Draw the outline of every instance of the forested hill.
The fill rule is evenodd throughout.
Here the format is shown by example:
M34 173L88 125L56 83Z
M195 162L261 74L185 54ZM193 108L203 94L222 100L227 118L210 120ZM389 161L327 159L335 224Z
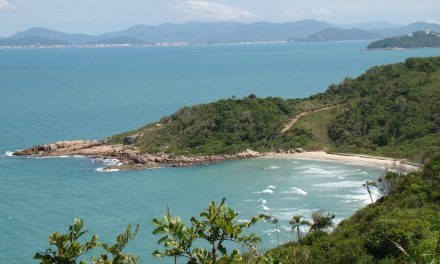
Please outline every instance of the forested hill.
M409 35L388 38L372 42L366 48L372 50L375 49L400 49L423 48L427 48L440 47L440 33L438 33L427 31L418 31L418 32L407 34Z
M144 152L152 153L163 152L174 154L197 155L208 155L240 152L248 148L260 151L269 151L284 150L301 147L307 150L325 149L332 151L374 154L409 158L418 162L425 153L440 152L440 57L432 58L410 58L403 63L374 67L355 79L346 78L340 85L331 85L327 91L305 99L257 98L254 94L242 99L230 98L211 103L182 108L173 115L162 118L159 122L151 124L137 130L123 133L107 139L108 144L120 143L130 145ZM302 113L304 114L286 131L282 132L285 125ZM317 109L325 109L325 111L312 111Z
M440 152L440 57L435 58L409 59L402 63L372 68L354 80L347 80L341 85L333 87L327 91L328 95L341 93L347 96L347 102L345 111L337 116L332 121L328 129L328 135L333 146L339 151L377 154L387 156L408 157L414 160L420 160L423 154L429 153Z

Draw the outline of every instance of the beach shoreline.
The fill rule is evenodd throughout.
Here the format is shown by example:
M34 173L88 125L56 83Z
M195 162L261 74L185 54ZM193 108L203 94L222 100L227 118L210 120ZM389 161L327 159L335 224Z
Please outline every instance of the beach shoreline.
M306 152L299 153L269 153L265 154L262 158L268 158L300 160L310 160L327 161L338 162L346 164L377 167L381 168L385 170L396 171L405 173L410 172L416 172L420 170L419 166L415 164L406 163L405 160L395 159L384 157L378 157L359 154L332 153L328 153L323 151L309 152Z

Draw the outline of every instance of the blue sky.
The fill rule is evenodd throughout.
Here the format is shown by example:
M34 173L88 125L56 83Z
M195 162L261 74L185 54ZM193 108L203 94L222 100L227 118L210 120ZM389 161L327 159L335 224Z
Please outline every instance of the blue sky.
M417 21L440 22L440 0L295 0L122 0L0 0L0 36L8 36L18 31L37 26L42 26L72 33L79 32L94 34L123 29L138 24L148 24L155 25L168 22L177 23L188 21L235 21L250 22L263 20L276 22L293 21L310 18L316 19L338 24L346 24L382 20L403 24Z

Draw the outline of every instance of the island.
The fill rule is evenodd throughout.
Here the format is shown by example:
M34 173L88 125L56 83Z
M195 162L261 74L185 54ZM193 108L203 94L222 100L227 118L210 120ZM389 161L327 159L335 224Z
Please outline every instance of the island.
M40 145L14 152L14 156L48 156L83 155L91 157L118 159L121 163L116 167L110 167L106 169L142 169L163 166L185 166L265 156L275 153L295 153L309 151L325 151L329 153L341 153L360 154L389 157L421 165L428 156L440 153L440 81L440 56L429 58L411 58L402 63L373 67L357 78L347 78L339 85L332 85L324 92L302 99L285 99L274 97L262 98L252 95L240 99L230 98L211 103L182 108L173 114L133 131L124 132L101 140L63 141Z
M387 38L370 43L367 47L368 50L373 50L402 49L425 48L436 48L440 47L440 33L433 32L428 30L424 31L419 31L402 36L396 37Z

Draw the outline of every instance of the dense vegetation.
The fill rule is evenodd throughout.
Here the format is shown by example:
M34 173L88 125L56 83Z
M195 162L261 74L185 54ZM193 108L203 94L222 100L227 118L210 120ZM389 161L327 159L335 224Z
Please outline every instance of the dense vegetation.
M117 143L130 145L137 148L142 152L154 153L163 152L172 154L201 155L228 154L240 152L249 148L260 151L272 151L302 147L308 150L324 149L336 152L345 152L362 153L407 158L417 162L421 161L425 153L440 152L440 58L410 58L403 63L374 67L355 79L348 78L338 85L331 85L327 91L304 99L285 99L270 97L263 99L251 95L242 99L231 98L212 103L182 108L174 114L137 130L120 134L109 138L107 142L111 144ZM303 117L285 133L281 132L284 125L297 114L337 103L341 103L340 107L320 112L312 113Z
M260 215L248 221L238 223L238 214L224 203L224 199L218 204L211 202L208 208L202 211L199 218L192 217L189 226L177 216L172 216L168 210L162 219L154 219L153 223L156 227L153 233L160 236L158 243L162 248L151 253L157 257L173 257L176 264L180 258L191 264L204 263L208 264L221 263L289 263L307 264L334 263L440 263L440 155L429 161L423 171L406 175L395 172L387 172L376 184L385 195L365 208L358 210L356 214L342 222L332 231L334 215L316 212L311 215L312 222L305 221L303 216L294 215L289 223L297 240L277 247L261 255L254 246L261 240L255 235L244 232L262 219L277 226L278 220L266 215ZM118 236L116 244L111 246L100 243L96 234L84 243L81 237L88 231L83 231L83 220L76 219L66 234L54 233L48 238L52 247L33 256L42 263L73 264L78 262L87 263L82 256L100 248L103 250L99 257L91 257L92 263L109 264L130 264L139 262L138 256L123 252L129 241L135 238L138 228L132 233L130 225L125 232ZM234 242L238 249L231 249L229 242ZM366 191L374 182L366 182ZM238 251L247 248L247 253L243 255ZM308 230L306 234L301 230Z
M177 154L209 155L226 153L230 154L239 152L249 148L261 151L267 151L279 148L288 148L301 147L313 136L309 130L295 128L284 134L280 133L284 124L293 116L305 110L322 105L327 101L286 100L272 97L261 99L253 95L240 99L232 99L222 100L212 103L182 108L173 115L162 118L160 122L148 125L138 130L117 135L109 139L108 143L122 143L128 135L135 141L133 145L142 151L151 153L162 152Z
M440 33L431 32L419 31L414 33L403 36L397 37L388 38L372 42L367 47L367 49L386 49L407 48L421 48L436 47L440 47Z
M352 152L371 153L389 156L407 157L420 162L424 153L440 152L440 58L426 58L424 59L409 59L404 63L390 65L379 67L373 67L364 74L353 80L346 80L342 85L331 87L329 91L347 96L346 111L336 117L329 127L328 132L331 141L337 150L343 152Z

